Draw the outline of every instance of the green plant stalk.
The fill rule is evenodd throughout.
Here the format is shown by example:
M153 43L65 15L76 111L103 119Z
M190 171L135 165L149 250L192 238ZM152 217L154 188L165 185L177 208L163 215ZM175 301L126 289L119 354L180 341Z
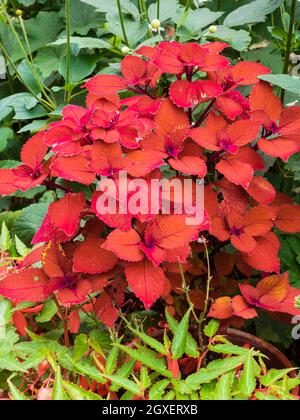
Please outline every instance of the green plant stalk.
M160 17L160 0L157 0L157 18L159 21Z
M203 347L203 342L202 327L208 311L209 300L210 290L210 285L213 278L211 274L211 269L209 255L208 249L205 239L203 243L203 244L205 248L205 253L207 264L207 274L206 293L204 307L203 311L201 314L199 321L199 328L198 333L200 341L201 347Z
M119 18L122 30L124 41L127 46L130 47L130 45L128 41L126 30L123 18L121 5L120 0L117 0L117 4L118 8Z
M58 312L63 322L64 334L64 338L65 346L68 348L70 348L70 339L68 330L67 319L55 295L52 296L52 297L55 304L57 306Z
M31 70L33 75L37 82L41 91L51 106L53 110L56 109L56 105L48 95L46 91L45 90L44 86L39 77L34 66L28 58L28 57L27 53L13 24L9 15L6 10L5 6L2 0L0 0L0 4L5 15L12 32L19 46L28 65Z
M192 0L187 0L185 8L185 12L188 11L191 6L192 2Z
M0 41L0 48L2 51L6 59L15 72L16 75L20 81L26 88L34 97L37 101L47 108L49 111L53 111L55 109L49 102L42 98L37 96L35 93L27 83L22 77L17 68L12 61L9 55L9 54L2 43Z
M184 273L183 268L181 263L179 261L179 265L182 282L182 289L185 293L188 304L195 319L198 323L198 318L195 312L193 303L191 301L189 294L189 289L188 289Z
M289 65L290 57L292 42L293 33L295 21L296 9L296 0L292 0L291 10L290 15L290 23L288 37L285 58L283 70L283 74L287 74ZM282 100L284 100L285 94L284 88L283 90L282 88L281 96Z
M66 24L67 44L66 45L66 67L67 65L66 72L66 83L67 87L70 83L71 67L71 39L70 41L71 35L71 31L70 10L70 0L65 0L65 4ZM70 92L65 91L65 99L68 103L70 99Z

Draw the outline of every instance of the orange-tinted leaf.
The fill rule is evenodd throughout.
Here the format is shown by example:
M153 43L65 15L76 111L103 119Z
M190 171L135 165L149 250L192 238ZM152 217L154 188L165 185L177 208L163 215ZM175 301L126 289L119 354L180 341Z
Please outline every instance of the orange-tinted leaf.
M112 252L119 258L130 262L134 262L141 261L144 257L143 253L140 248L141 240L140 236L134 229L124 232L117 229L110 233L102 247L103 248Z

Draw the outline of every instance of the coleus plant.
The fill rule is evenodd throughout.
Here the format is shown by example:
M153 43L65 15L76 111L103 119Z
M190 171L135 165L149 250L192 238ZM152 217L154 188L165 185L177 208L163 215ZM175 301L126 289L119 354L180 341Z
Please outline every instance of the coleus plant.
M193 289L192 283L206 275L207 269L201 259L204 240L215 254L215 261L213 304L208 315L233 322L238 317L245 319L256 317L259 309L290 314L300 314L294 303L300 291L290 286L288 273L281 274L278 252L281 246L275 232L295 233L300 231L300 207L289 197L276 191L272 184L258 172L265 169L264 154L285 160L300 150L300 107L292 106L285 109L268 83L259 80L259 76L270 73L269 69L258 63L244 62L233 65L221 53L229 45L219 42L203 44L192 43L162 42L156 47L141 47L132 55L126 56L121 64L122 75L96 75L83 86L88 90L85 107L70 104L62 110L62 118L28 140L22 149L20 166L12 169L0 169L0 194L7 195L19 189L25 191L38 185L64 190L65 196L51 204L43 222L32 241L34 249L23 261L1 271L0 293L15 303L28 301L40 304L51 296L60 305L69 309L71 330L78 330L80 321L77 310L92 311L110 328L114 325L120 309L127 304L125 297L129 288L143 303L147 310L161 297L170 306L177 304L171 293L181 294L182 275L189 285L190 298L196 309L207 310L202 281ZM121 171L127 171L131 179L142 178L148 181L163 178L166 167L173 178L205 178L205 217L201 224L190 226L185 223L185 214L124 214L120 211L118 202L115 214L101 214L97 209L97 201L102 193L96 190L96 181L103 177L111 178L118 190ZM93 188L93 197L72 191L72 181ZM227 289L222 280L236 270L245 281L239 283L229 280ZM26 319L21 311L16 319L23 332Z

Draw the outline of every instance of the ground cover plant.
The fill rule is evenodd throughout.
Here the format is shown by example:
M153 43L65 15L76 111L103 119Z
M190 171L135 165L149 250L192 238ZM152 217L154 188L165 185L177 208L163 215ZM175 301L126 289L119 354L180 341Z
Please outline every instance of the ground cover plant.
M100 0L68 1L0 1L1 13L0 34L5 76L0 86L0 187L1 227L0 246L0 386L4 399L151 399L204 399L298 400L298 384L299 348L297 322L300 318L300 233L299 178L300 122L298 63L299 35L297 2L269 1L116 1L109 6ZM274 344L287 355L287 366L273 365L272 358L250 340L240 343L229 336L233 328L251 333ZM184 187L179 195L168 194L169 212L165 214L165 192L160 190L155 210L150 204L149 189L153 182L164 179ZM199 219L198 180L204 179L204 207ZM107 194L100 188L101 182L108 182L114 192ZM115 195L122 191L125 171L127 188L125 196ZM110 204L114 211L103 214L101 208ZM190 206L182 206L189 196Z

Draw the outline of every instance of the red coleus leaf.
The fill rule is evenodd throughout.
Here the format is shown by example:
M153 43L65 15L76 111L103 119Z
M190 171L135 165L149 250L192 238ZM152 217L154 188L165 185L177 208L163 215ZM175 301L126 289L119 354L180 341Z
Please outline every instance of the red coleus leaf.
M21 153L21 159L24 164L33 169L39 168L44 159L47 152L48 148L44 141L44 132L42 132L37 134L27 141L23 147Z
M271 73L271 70L259 63L247 61L243 61L235 65L231 70L231 75L234 82L242 86L255 84L259 82L258 76L265 74Z
M283 312L293 315L300 315L300 310L296 309L295 302L296 297L300 294L300 290L291 288L289 284L289 272L284 274L266 277L257 284L256 288L248 285L240 285L240 289L247 302L253 306L272 311Z
M235 296L234 298L226 297L222 297L217 299L213 304L208 315L210 317L223 320L228 319L234 316L238 316L245 319L250 319L254 318L258 316L256 311L248 305L245 299L241 296Z
M143 177L147 175L157 168L163 165L163 159L166 155L163 153L145 150L139 150L128 153L127 158L130 160L131 164L128 168L128 172L130 176L137 177Z
M249 101L250 107L251 115L253 119L261 121L266 129L272 129L272 122L277 122L280 118L283 108L282 103L279 97L275 95L272 88L268 83L260 81L259 83L254 86L251 92Z
M257 245L254 251L250 254L243 254L242 259L245 263L257 270L263 271L269 273L274 272L278 273L280 270L280 262L278 256L278 252L280 248L280 244L278 238L272 231L263 237L256 238Z
M70 315L68 320L69 322L69 329L70 333L75 334L79 332L81 322L78 310L73 310Z
M50 216L49 213L47 213L39 229L34 236L32 240L32 244L34 245L45 242L46 243L51 242L49 241L54 240L58 243L66 242L70 239L66 234L59 229L53 224Z
M110 144L106 144L102 142L98 142L92 146L91 153L91 158L92 160L89 166L90 169L99 175L106 176L111 176L129 168L133 163L128 157L124 157L122 151L121 147L118 143Z
M275 226L280 230L285 233L296 233L300 231L300 205L286 204L280 206L278 212L275 223Z
M80 243L74 254L74 267L73 265L74 272L88 273L91 274L102 273L107 272L114 268L118 261L118 259L113 253L102 248L103 243L105 242L104 239L99 238L95 237L91 237Z
M195 225L186 225L186 215L167 215L165 216L158 216L157 219L162 234L162 238L159 244L160 248L170 249L174 249L179 247L183 247L187 245L191 242L198 239L199 231L201 230L201 226Z
M92 293L93 289L91 281L89 279L81 278L76 281L71 287L67 287L63 288L58 291L57 297L62 306L68 306L82 303L82 302L86 301L89 294Z
M140 262L126 264L125 270L126 278L130 287L134 293L143 303L146 309L148 310L162 294L164 290L165 281L165 277L164 273L162 269L153 265L150 261L145 259Z
M44 301L49 295L44 290L47 283L47 277L43 271L39 269L25 268L25 269L9 274L0 281L0 294L5 297L17 302L29 301L30 302L37 302Z
M100 97L106 97L107 95L111 95L116 93L126 88L126 84L122 78L118 76L112 75L97 75L89 80L83 87L86 87L90 93L96 94Z
M16 177L13 173L11 169L0 169L0 194L3 195L9 195L17 191L18 188L14 185L15 183Z
M49 215L53 224L59 229L64 232L67 236L71 237L75 234L78 229L80 221L80 215L84 209L85 203L85 198L83 193L73 194L68 192L65 197L50 205L49 208Z
M235 159L232 159L229 155L220 161L216 166L216 169L222 174L231 182L237 185L242 185L246 189L248 188L252 180L253 176L253 168L248 164Z
M272 184L265 179L261 176L254 176L247 190L247 193L255 200L261 204L266 205L270 203L274 200L276 195L276 191Z
M106 326L110 328L114 328L116 320L117 320L119 316L119 312L114 305L113 301L109 295L105 292L104 292L97 298L94 305L94 309L97 316Z
M24 336L27 336L27 332L26 330L28 325L26 319L24 315L21 311L15 311L13 314L13 321L14 325L19 333Z
M200 103L205 102L212 98L219 96L222 92L222 87L216 83L212 81L206 80L199 80L194 82L190 82L186 80L177 80L171 84L169 91L170 97L174 104L180 107L185 108L191 108Z
M59 176L65 179L81 183L85 185L90 185L94 181L95 177L94 173L89 168L89 160L83 156L79 156L65 157L61 157L55 160L51 167L51 169L55 171Z
M185 174L192 175L196 175L201 178L205 177L207 173L206 158L201 149L198 145L190 141L185 143L184 148L180 154L175 158L170 158L168 162L171 167L176 170Z
M140 248L141 239L138 233L133 229L126 232L123 232L117 229L116 229L108 236L105 242L102 246L103 248L112 252L119 258L126 261L133 262L141 261L144 257L143 253Z

